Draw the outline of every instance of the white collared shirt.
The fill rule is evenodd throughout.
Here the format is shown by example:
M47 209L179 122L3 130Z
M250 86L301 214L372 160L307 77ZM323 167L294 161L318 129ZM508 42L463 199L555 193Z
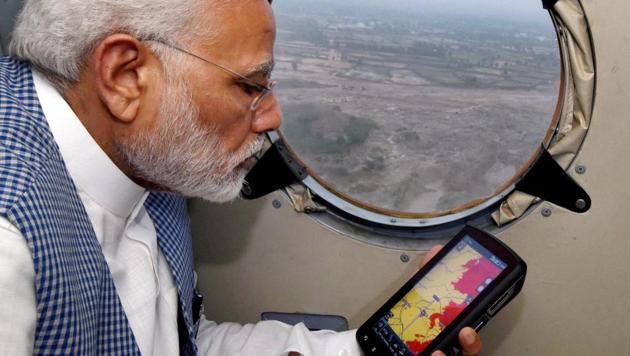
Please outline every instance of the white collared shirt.
M109 158L93 139L61 95L39 74L34 72L36 91L54 137L91 222L110 270L119 296L142 355L177 355L179 351L177 325L178 299L176 286L169 266L157 243L155 228L143 205L148 193L145 189L131 181ZM303 325L291 326L271 321L245 325L230 323L217 324L202 317L197 342L200 355L285 355L293 350L304 355L343 356L360 355L353 331L338 333L328 331L310 332ZM8 221L0 216L0 355L32 355L36 322L35 277L31 251L21 233Z

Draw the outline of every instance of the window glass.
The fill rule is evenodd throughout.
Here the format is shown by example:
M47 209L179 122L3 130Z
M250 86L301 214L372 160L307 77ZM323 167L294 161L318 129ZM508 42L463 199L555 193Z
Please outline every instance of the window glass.
M281 130L289 145L315 174L336 190L363 202L383 208L409 212L444 211L492 194L523 166L541 143L553 116L559 91L560 62L557 38L550 17L537 3L526 0L497 1L481 0L373 0L349 1L301 0L274 2L278 28L275 78L279 81L276 93L281 104L285 119Z

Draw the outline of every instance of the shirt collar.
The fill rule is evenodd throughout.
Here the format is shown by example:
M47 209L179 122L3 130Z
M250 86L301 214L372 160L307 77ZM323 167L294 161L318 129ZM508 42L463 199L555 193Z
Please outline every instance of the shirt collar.
M97 203L112 213L121 217L129 217L145 195L146 190L135 183L118 168L92 137L69 105L61 95L41 73L33 71L34 84L43 111L70 175L79 191L83 191Z

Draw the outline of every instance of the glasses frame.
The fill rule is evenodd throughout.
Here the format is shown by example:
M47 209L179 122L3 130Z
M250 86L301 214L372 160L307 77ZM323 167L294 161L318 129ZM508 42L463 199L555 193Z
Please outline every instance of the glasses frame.
M244 83L256 89L259 93L252 101L249 107L249 111L256 111L267 96L272 93L277 81L272 81L267 85L258 83L227 67L215 62L202 57L181 47L171 44L161 40L151 39L146 41L156 42L198 59L214 66L222 70L232 76L238 79Z

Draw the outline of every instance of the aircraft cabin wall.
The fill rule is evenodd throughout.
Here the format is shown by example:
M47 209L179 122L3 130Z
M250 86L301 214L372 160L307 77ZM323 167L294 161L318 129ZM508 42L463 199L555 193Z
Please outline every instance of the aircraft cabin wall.
M593 205L587 213L578 214L545 201L532 206L522 218L504 228L491 230L520 254L528 263L528 273L523 292L481 331L486 355L630 355L630 192L628 180L630 173L630 119L630 24L630 2L623 0L599 1L585 0L581 2L590 26L597 75L593 113L590 128L575 159L566 170L590 195ZM259 200L217 205L191 201L195 256L200 288L204 293L207 318L219 321L256 322L265 311L344 315L354 329L360 325L415 272L420 258L435 239L409 246L387 247L386 239L366 238L360 228L349 227L295 211L286 193L276 192ZM405 254L410 257L410 262L403 262ZM285 122L292 119L285 114Z

